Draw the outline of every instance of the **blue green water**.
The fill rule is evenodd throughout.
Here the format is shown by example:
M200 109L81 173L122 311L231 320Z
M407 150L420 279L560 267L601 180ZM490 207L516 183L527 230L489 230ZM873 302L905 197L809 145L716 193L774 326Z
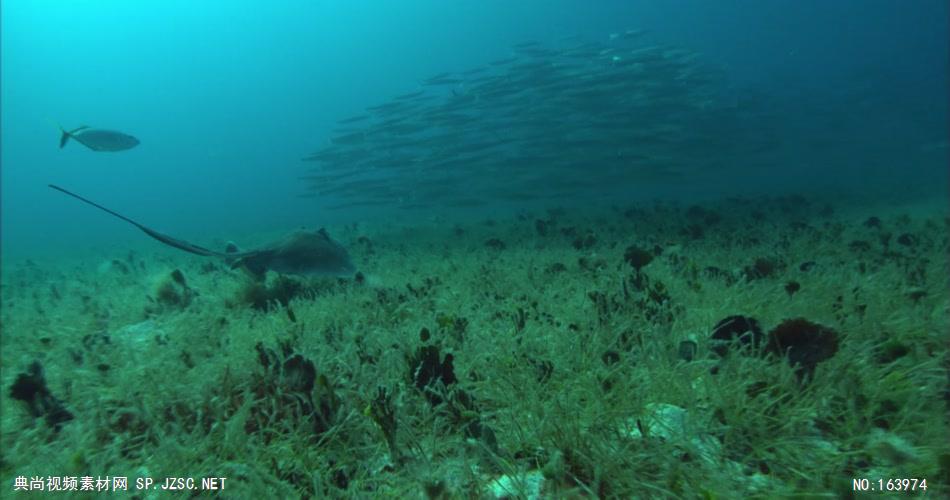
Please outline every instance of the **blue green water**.
M947 496L950 473L947 360L950 203L948 100L948 9L946 0L405 0L229 0L4 0L0 30L0 495L46 477L228 477L226 498L769 498L854 496L861 479L926 479L931 497ZM94 127L61 146L61 130Z
M827 184L865 189L891 189L898 180L907 191L941 184L947 156L947 5L941 1L731 1L679 0L674 2L486 1L333 2L284 0L271 3L243 1L93 1L13 0L4 2L2 17L2 249L7 256L51 253L75 246L125 244L142 236L46 188L47 183L60 184L161 229L186 238L224 237L245 231L319 225L368 217L359 209L329 212L311 199L297 199L307 165L299 160L329 142L335 121L418 88L421 81L437 73L462 71L511 54L511 45L529 40L551 45L568 36L597 41L628 29L646 29L649 42L693 50L721 73L722 94L766 113L780 147L744 174L725 179L716 189L744 193L812 189ZM85 124L120 130L139 137L141 146L119 154L96 154L76 144L57 150L58 124L68 128ZM630 191L628 199L720 194L685 181Z

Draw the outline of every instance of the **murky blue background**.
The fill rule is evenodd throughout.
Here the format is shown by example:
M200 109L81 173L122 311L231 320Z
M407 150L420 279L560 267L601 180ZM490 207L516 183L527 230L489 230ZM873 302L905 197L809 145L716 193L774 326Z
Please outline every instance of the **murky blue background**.
M108 1L6 0L2 7L2 246L5 257L51 254L86 245L122 245L146 238L132 228L45 187L49 182L64 186L160 230L200 242L261 230L361 219L363 212L323 212L311 200L296 198L302 187L297 178L309 166L299 160L327 142L335 121L417 87L422 79L443 71L461 71L510 54L510 45L530 39L546 43L575 33L594 40L631 28L646 28L652 41L682 46L702 53L705 61L722 67L739 100L753 95L777 114L786 148L768 169L753 177L736 179L733 187L744 193L849 186L868 192L895 190L940 196L946 187L947 129L947 2L940 0L674 0L659 2L538 0L274 1ZM141 140L139 148L119 153L94 153L75 143L58 150L59 124L69 129L84 124L130 132ZM696 191L686 186L669 186L661 195Z

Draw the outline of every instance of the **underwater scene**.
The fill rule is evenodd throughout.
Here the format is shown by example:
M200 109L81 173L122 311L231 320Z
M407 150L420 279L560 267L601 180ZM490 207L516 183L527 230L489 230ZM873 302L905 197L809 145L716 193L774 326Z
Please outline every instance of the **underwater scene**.
M11 0L2 2L0 232L0 498L555 499L950 498L950 128L948 122L950 7L944 0L747 0L719 1L435 0L232 0Z

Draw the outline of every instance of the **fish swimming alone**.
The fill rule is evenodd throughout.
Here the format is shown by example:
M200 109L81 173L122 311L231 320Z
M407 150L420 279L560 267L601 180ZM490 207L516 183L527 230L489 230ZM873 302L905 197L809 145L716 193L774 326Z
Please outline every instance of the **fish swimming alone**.
M279 273L308 276L352 277L356 270L346 249L338 243L332 240L324 228L314 231L297 231L271 246L255 250L240 252L231 245L228 252L218 252L160 233L133 220L63 188L50 184L49 187L87 203L135 226L151 237L169 246L197 255L218 257L224 259L230 264L232 269L242 267L258 277L263 275L269 270Z
M130 135L121 132L109 130L91 128L85 125L70 131L60 128L62 133L60 141L61 150L71 138L94 151L114 152L131 149L140 143L138 139Z

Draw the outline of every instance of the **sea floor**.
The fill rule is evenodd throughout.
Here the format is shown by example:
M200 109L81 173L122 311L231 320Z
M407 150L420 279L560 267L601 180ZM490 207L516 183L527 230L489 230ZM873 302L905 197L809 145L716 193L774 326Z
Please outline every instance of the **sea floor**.
M83 489L115 488L114 478L129 478L123 497L154 498L184 493L231 498L777 498L793 496L858 497L861 488L910 489L934 498L950 496L948 333L950 329L950 216L945 202L869 205L788 196L723 200L695 205L663 203L579 211L543 210L460 224L328 228L351 251L361 273L357 279L305 279L271 275L262 283L217 261L167 251L143 236L143 247L79 260L3 262L2 286L0 495L35 486L76 488L69 498L93 497ZM166 491L167 478L187 478L169 484L197 492Z

